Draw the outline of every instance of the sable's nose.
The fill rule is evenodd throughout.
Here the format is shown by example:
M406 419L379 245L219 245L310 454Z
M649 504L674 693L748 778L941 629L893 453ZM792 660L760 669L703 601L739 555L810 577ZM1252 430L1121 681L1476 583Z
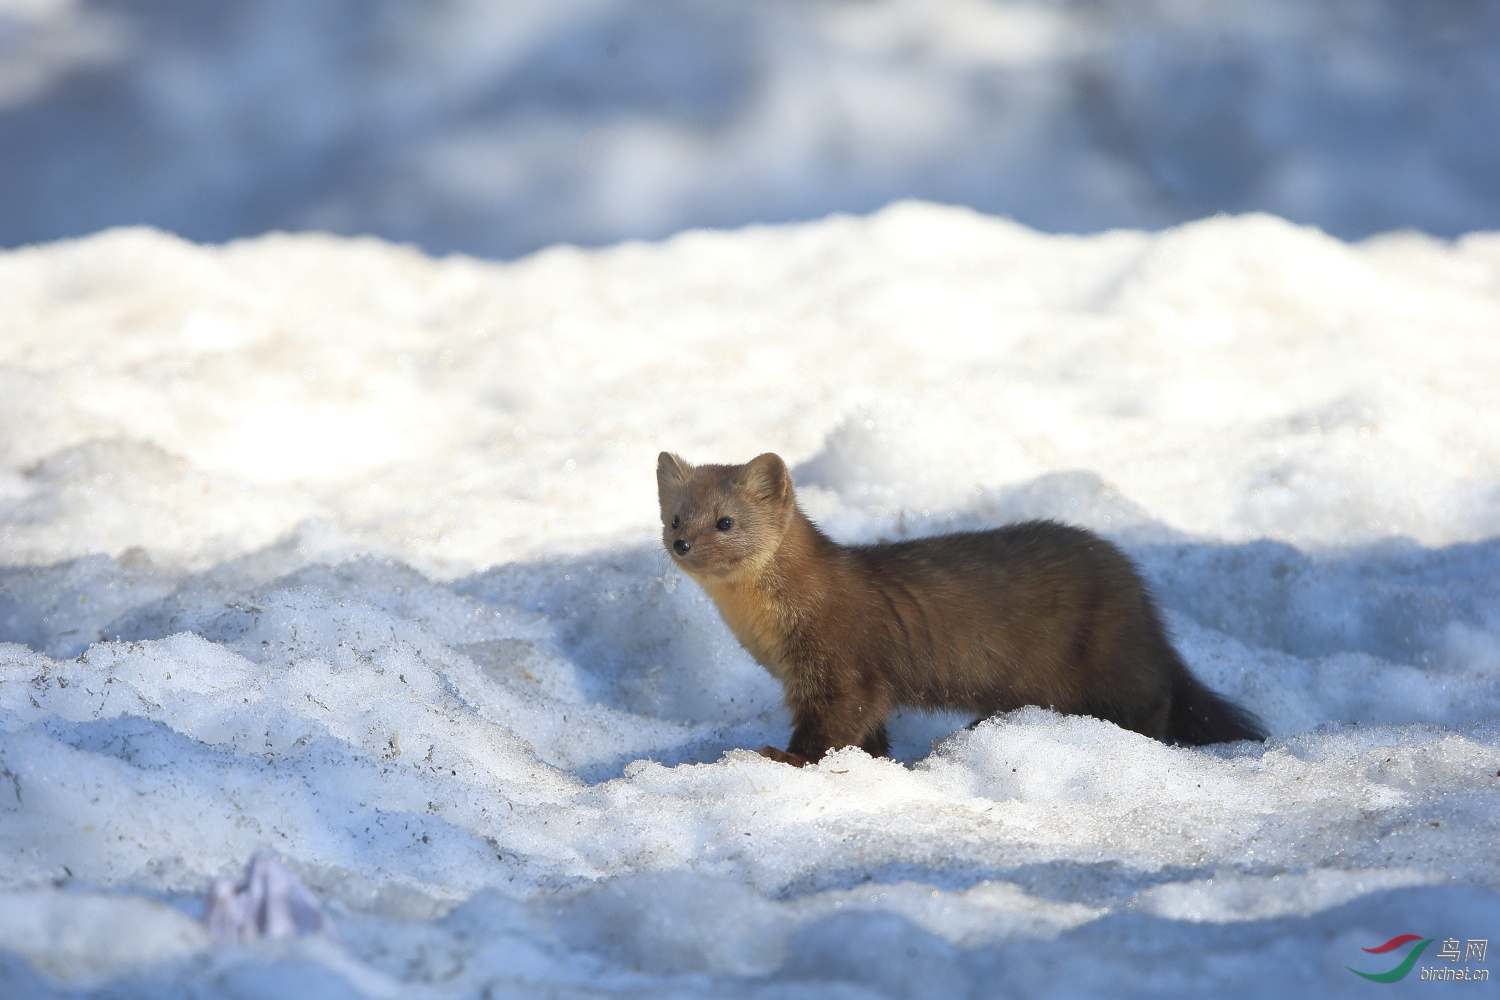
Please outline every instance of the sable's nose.
M673 546L674 550L680 555L686 555L690 549L690 544L686 539L679 538L674 541Z

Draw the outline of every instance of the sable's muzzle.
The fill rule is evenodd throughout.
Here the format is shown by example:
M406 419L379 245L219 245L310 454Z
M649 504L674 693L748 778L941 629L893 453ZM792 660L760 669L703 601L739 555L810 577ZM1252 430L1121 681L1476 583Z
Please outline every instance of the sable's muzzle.
M673 543L673 549L680 555L687 555L691 547L689 541L678 537Z

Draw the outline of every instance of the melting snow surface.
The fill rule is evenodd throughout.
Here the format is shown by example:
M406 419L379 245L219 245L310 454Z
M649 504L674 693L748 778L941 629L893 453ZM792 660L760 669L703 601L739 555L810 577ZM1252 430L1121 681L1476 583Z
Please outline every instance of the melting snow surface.
M874 215L582 251L559 247L506 266L327 236L275 236L205 248L141 229L0 254L0 994L7 996L606 997L1331 996L1373 989L1348 971L1395 964L1360 951L1400 934L1481 940L1500 926L1495 830L1500 814L1500 236L1391 236L1351 245L1264 215L1216 219L1161 232L1052 237L963 211L906 203ZM659 552L653 469L662 447L701 461L739 461L775 449L791 462L805 509L839 539L868 541L1045 515L1090 526L1121 543L1141 565L1193 670L1267 720L1268 744L1172 749L1099 721L1028 709L966 729L964 716L902 718L893 761L847 750L799 771L742 750L787 738L778 686L736 645L705 596ZM215 949L198 921L211 880L236 876L257 850L278 857L329 907L338 935Z

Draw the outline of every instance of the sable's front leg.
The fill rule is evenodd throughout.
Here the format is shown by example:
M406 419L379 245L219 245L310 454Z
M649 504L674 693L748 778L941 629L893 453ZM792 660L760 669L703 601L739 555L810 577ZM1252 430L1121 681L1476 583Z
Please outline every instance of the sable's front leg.
M883 753L885 749L884 721L889 709L872 698L849 697L815 708L805 708L795 712L796 724L787 748L788 755L800 756L813 763L823 758L829 751L854 746Z
M822 758L829 748L839 748L837 741L828 742L822 751L813 753L797 752L795 748L817 746L823 738L813 734L814 727L799 726L792 736L787 752L771 746L764 746L757 752L764 757L797 767L803 767ZM849 746L858 745L873 757L889 756L889 745L885 725L882 723L857 743L849 742L842 745Z
M798 767L803 767L810 763L807 759L798 755L767 745L756 751L763 757L786 764Z
M825 729L819 717L800 712L801 720L796 725L786 752L771 746L765 746L758 751L762 756L784 763L800 767L816 762L826 755L829 748L835 748L840 745L823 735Z
M858 745L858 738L841 740L827 735L824 727L816 723L803 723L795 728L788 745L788 755L800 757L811 763L815 763L820 760L831 750L841 749L845 746Z

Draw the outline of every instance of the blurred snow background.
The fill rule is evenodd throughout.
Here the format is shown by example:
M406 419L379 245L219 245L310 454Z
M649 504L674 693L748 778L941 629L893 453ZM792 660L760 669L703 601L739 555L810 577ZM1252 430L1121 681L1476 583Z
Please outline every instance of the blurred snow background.
M1079 0L1075 2L724 0L444 0L217 0L213 3L106 0L0 0L0 246L85 234L110 225L150 224L198 241L310 228L414 242L429 250L509 257L560 241L596 245L699 228L817 218L833 211L866 213L902 197L965 205L1051 232L1163 226L1221 212L1267 211L1348 238L1409 226L1444 237L1500 224L1500 10L1493 3L1419 0Z
M1345 968L1386 969L1360 950L1406 932L1470 940L1500 924L1500 433L1500 201L1496 186L1497 7L1462 3L252 3L0 1L0 244L53 241L0 253L0 997L632 997L1341 996L1372 989ZM658 550L653 468L662 447L708 462L782 452L809 513L839 539L860 541L1052 516L1105 532L1140 562L1194 671L1267 719L1267 746L1169 749L1098 721L1027 710L965 731L966 717L902 717L893 762L847 752L801 772L737 751L787 737L778 689ZM237 876L256 850L278 856L329 906L339 936L215 950L197 920L211 879Z

